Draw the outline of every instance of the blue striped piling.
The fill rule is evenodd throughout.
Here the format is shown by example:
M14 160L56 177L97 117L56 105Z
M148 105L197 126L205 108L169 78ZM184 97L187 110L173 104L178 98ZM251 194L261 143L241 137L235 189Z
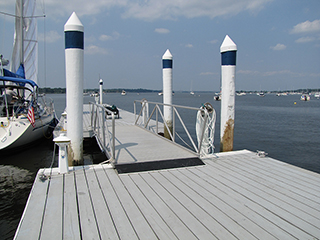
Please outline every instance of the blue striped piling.
M100 79L99 83L100 91L100 95L99 93L100 97L100 104L103 104L103 81L104 80Z
M163 103L166 104L172 104L172 75L173 61L173 57L169 50L170 49L167 49L162 58L163 72ZM165 127L164 130L164 136L169 139L171 139L169 132L170 131L172 133L173 124L172 118L173 114L172 113L172 107L168 106L164 106L164 117L169 129L169 130Z
M233 149L234 127L235 100L235 80L236 58L237 46L231 39L227 34L220 48L221 56L221 113L220 136L220 152L230 151L234 150Z
M83 90L84 68L84 27L74 11L64 26L65 40L65 54L66 76L66 98L67 120L68 124L67 135L71 142L68 148L68 154L69 164L75 165L83 163Z

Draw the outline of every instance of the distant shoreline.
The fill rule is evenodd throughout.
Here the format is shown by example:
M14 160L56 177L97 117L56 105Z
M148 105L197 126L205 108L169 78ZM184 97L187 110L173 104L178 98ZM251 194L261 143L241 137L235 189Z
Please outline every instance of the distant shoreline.
M241 93L252 94L262 92L267 94L270 93L285 93L306 94L312 94L318 92L320 92L320 88L316 89L303 89L291 90L275 91L277 90L271 91L248 91L244 90L236 91L236 93ZM105 93L120 93L124 90L128 93L153 93L151 92L159 93L163 91L161 90L154 90L138 88L139 89L130 89L116 88L114 89L103 89L104 94ZM66 88L39 88L39 93L54 94L61 94L66 93ZM84 89L84 93L100 92L99 91L99 89L95 88L97 89ZM217 93L220 91L194 91L194 93ZM174 92L189 93L189 91L188 91L176 91Z

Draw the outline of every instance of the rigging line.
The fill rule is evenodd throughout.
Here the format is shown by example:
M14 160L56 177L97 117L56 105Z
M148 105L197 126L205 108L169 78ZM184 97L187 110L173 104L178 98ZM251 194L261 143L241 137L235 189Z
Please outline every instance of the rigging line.
M46 82L47 73L46 72L46 18L44 18L44 87L47 87Z
M4 42L5 36L6 34L3 34L1 44L0 48L1 46L1 52L3 48L4 50ZM4 16L3 20L4 18L3 25L3 29L4 31L3 32L5 33L6 21L6 16ZM1 65L2 67L2 64Z
M11 14L0 11L0 15L1 14L17 18L18 18L22 17L14 14ZM23 16L23 18L41 18L46 16L44 15L40 15L36 16Z

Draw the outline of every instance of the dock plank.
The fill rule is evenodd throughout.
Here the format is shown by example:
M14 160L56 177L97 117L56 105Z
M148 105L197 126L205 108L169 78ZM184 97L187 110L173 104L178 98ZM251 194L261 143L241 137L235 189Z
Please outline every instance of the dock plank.
M40 239L53 239L59 236L62 237L63 233L62 234L63 208L63 178L56 176L51 176L50 187L48 193L46 207L44 211L44 217L43 222Z
M241 182L246 185L246 189L260 198L260 201L266 201L265 205L267 205L267 201L269 206L277 212L281 211L286 218L293 223L302 226L308 221L308 225L310 233L314 232L318 232L320 229L315 226L320 226L320 220L305 212L298 208L303 206L298 202L274 191L274 189L269 186L267 187L261 184L255 179L253 180L248 177L248 172L241 171L239 174L239 168L234 167L230 164L225 164L227 163L223 162L219 165L221 166L220 170L225 172L227 175L231 175L231 170L233 175L228 178L236 182ZM275 206L272 204L276 202L278 204ZM292 213L293 206L295 211Z
M260 205L263 209L260 208L259 212L261 212L264 217L271 216L270 222L274 222L282 228L293 236L297 236L301 239L307 239L311 237L309 233L309 227L314 228L303 221L292 214L282 209L274 203L269 202L269 201L255 193L248 190L246 184L242 185L242 182L228 174L235 174L235 172L227 172L218 164L213 164L209 161L207 161L208 165L212 167L204 169L204 170L208 175L217 176L219 180L226 186L230 187L232 192L236 192L241 194L244 198L250 199L250 203L249 207L251 207L252 203L257 203L252 205L257 208L256 204ZM294 226L302 226L299 224L302 224L304 230L306 227L306 232ZM294 209L291 210L294 211Z
M14 239L38 239L41 230L42 224L44 207L46 203L47 197L46 193L48 189L49 184L49 180L43 181L39 180L39 176L43 171L43 169L39 169L32 188L24 211L20 222L15 235Z
M142 173L140 174L130 174L130 176L138 187L144 194L148 201L163 220L171 230L178 239L196 239L196 237L190 230L182 221L180 217L176 215L172 209L164 202L158 194L141 175L144 175L148 173Z
M138 236L139 239L155 239L156 237L155 233L154 232L136 204L134 200L131 196L127 190L126 186L122 183L118 175L114 174L108 174L108 176L115 192L125 212L135 231Z
M230 239L236 236L245 239L261 238L268 239L272 238L272 236L248 217L248 208L245 214L240 213L245 206L237 206L237 208L232 208L225 199L226 196L216 189L215 188L214 194L202 187L206 184L202 181L196 184L194 180L187 177L189 173L187 170L179 169L175 171L161 171L161 174L169 180L182 192L203 210L196 210L195 213L200 215L199 219L203 218L203 215L207 214L211 217L207 221L201 220L209 229L219 229L221 232L215 231L215 233L219 239ZM215 221L220 225L212 225ZM205 213L201 212L205 210ZM232 234L235 235L228 236Z
M318 186L320 179L320 177L315 177L313 172L309 171L310 175L306 175L306 170L299 168L295 167L285 163L281 163L279 167L273 167L273 163L277 160L270 158L260 158L260 162L254 161L249 157L245 158L241 162L247 166L253 167L258 171L263 173L276 181L285 182L290 186L294 186L294 189L299 189L303 191L307 194L315 195L318 200L320 197L318 190ZM268 171L266 172L264 167L268 164L271 164L273 171Z
M98 166L94 168L86 169L85 172L88 183L88 187L90 190L92 201L92 205L94 206L95 216L96 214L97 223L101 235L101 239L118 239L118 235L113 223L112 219L110 215L110 211L107 206L104 197L102 193L100 184L96 174L98 172L104 172L103 167L98 165Z
M112 183L109 178L110 175L117 175L114 169L103 166L104 172L100 171L96 173L100 183L103 194L109 208L111 217L118 234L119 239L138 239L137 235L132 226L127 216L125 211L122 206L116 194Z
M287 203L296 207L302 211L307 214L306 219L312 216L315 218L309 220L316 225L320 226L320 203L315 202L310 200L305 196L309 195L306 192L302 195L296 193L295 188L291 191L284 187L284 183L282 180L282 185L280 184L281 182L268 174L266 174L266 170L264 168L263 170L256 167L252 164L248 165L239 164L240 160L235 163L228 163L229 166L232 166L234 171L236 169L241 170L242 176L244 176L251 179L260 189L270 193L275 197L280 197L281 200ZM278 193L282 193L281 195Z
M81 234L81 238L84 239L99 239L101 238L99 230L97 226L96 219L90 195L90 192L87 186L87 181L85 176L84 169L76 171L76 176L75 181L77 192L77 199L80 222L81 230L80 228ZM83 167L86 168L86 166Z
M201 239L214 238L214 235L206 228L203 225L195 216L191 214L189 210L177 200L175 196L177 196L177 191L173 197L167 190L167 186L163 186L160 179L156 179L155 173L151 174L141 174L144 180L150 184L154 190L165 204L170 208L172 212L174 212L176 216L178 216L180 220L189 230L195 237L199 237Z
M241 226L257 238L267 239L271 239L275 237L272 233L277 233L280 238L281 239L288 237L288 234L283 234L280 228L272 224L259 214L248 207L251 203L249 199L242 201L241 197L239 197L237 193L233 193L228 187L221 184L199 169L193 168L195 169L183 170L179 170L173 174L174 176L184 183L188 183L187 185L210 203L215 205L223 213L219 215L226 214L228 218ZM230 227L229 223L223 226L223 228L234 232L233 228L229 229Z
M127 188L128 191L143 214L156 235L159 239L177 239L177 238L164 220L159 215L157 212L150 203L138 185L132 180L131 176L126 174L123 174L119 176L121 180Z
M69 174L65 174L64 177L64 203L63 207L64 211L63 220L63 239L70 239L79 240L81 239L79 218L77 205L77 197L75 181L75 172L70 172Z

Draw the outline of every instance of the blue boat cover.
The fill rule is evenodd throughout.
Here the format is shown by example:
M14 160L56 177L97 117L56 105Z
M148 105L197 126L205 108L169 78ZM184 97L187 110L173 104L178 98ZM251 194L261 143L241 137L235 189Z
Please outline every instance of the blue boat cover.
M25 79L25 73L23 64L21 64L18 69L16 73L14 73L8 70L4 69L3 70L4 76L0 76L0 80L3 81L10 81L18 84L21 86L25 86L25 84L29 84L33 87L38 86L34 81L27 79Z

